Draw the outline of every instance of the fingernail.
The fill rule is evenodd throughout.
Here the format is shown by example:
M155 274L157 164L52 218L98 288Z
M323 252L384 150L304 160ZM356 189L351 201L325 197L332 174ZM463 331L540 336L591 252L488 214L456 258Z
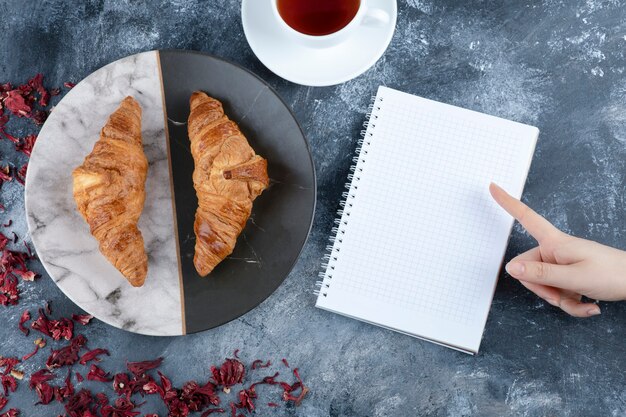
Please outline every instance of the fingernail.
M589 309L587 313L588 313L589 316L600 315L601 313L601 312L600 308L596 306Z
M509 274L514 276L523 274L524 270L525 269L523 264L519 262L509 262L505 267L506 270Z

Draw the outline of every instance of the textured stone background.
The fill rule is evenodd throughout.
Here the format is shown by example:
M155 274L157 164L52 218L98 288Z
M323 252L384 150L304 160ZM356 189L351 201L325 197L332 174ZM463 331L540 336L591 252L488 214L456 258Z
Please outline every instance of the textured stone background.
M244 359L286 357L299 368L313 391L300 408L260 409L259 415L294 416L394 416L417 415L450 416L516 415L527 416L626 416L626 303L601 303L603 315L585 320L572 318L544 303L506 276L500 278L479 356L473 357L315 309L312 291L324 247L370 96L380 83L429 98L539 126L541 135L523 199L567 232L626 249L625 181L626 177L626 3L622 0L465 1L399 0L398 28L388 51L375 66L359 78L336 87L308 88L292 84L275 76L258 61L247 44L240 24L240 1L187 1L153 2L96 0L67 3L47 1L6 1L1 3L0 81L20 82L37 72L44 72L50 86L79 80L101 66L132 53L158 48L178 48L205 51L241 64L270 82L293 108L310 141L316 164L319 188L317 212L311 237L294 271L273 296L247 315L218 329L181 338L152 338L133 335L96 321L84 330L92 347L109 347L113 355L101 364L108 371L122 370L125 361L165 355L165 369L178 384L190 378L207 379L208 367L240 347ZM59 315L78 310L45 275L37 283L23 286L24 298L19 307L0 308L0 355L30 352L33 343L17 330L17 320L23 308L33 309L50 299ZM0 199L10 210L1 217L14 219L13 230L21 236L26 235L22 187L13 183L3 186ZM35 396L23 382L8 405L22 408L27 416L56 415L50 407L33 407ZM532 239L516 225L506 258L532 246ZM7 141L0 141L1 158L22 165ZM24 366L27 373L42 367L45 355L39 355Z

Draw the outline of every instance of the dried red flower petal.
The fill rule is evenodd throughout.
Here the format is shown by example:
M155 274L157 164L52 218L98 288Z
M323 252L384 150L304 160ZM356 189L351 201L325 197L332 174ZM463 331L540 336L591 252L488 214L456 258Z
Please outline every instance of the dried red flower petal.
M80 350L86 342L85 336L79 335L71 341L69 345L57 350L53 350L51 354L46 362L46 366L50 369L61 367L61 366L72 365L79 360L78 354Z
M93 397L90 391L82 388L79 392L69 398L69 399L65 405L65 409L67 413L68 417L91 417L96 415L93 403Z
M131 396L132 392L132 388L129 375L125 373L119 373L114 375L113 382L113 390L119 395Z
M102 417L134 417L140 414L140 412L134 410L137 406L128 399L124 397L116 398L114 405L107 405L103 406L101 411Z
M239 403L235 405L238 408L245 408L248 412L252 412L255 410L255 406L252 400L257 398L257 394L253 386L252 388L240 390L238 394Z
M307 394L309 390L304 384L298 372L298 368L294 368L293 373L297 380L295 384L291 385L289 389L285 389L283 396L284 401L294 401L297 407L301 402ZM301 388L300 394L297 396L292 395L293 390L294 391Z
M284 391L285 392L289 393L293 391L299 387L299 383L294 384L295 385L297 384L297 386L293 386L285 382L280 381L276 383L281 386L281 387Z
M50 95L43 85L43 76L40 72L28 81L28 85L33 89L37 91L40 96L38 103L40 106L45 107L47 106L50 98Z
M28 256L29 257L25 259L34 259L35 257L27 243L24 240L23 243L26 249Z
M148 382L142 386L143 391L147 394L153 394L158 393L161 397L165 396L162 388L154 381L150 381Z
M60 88L51 88L50 91L49 90L51 96L55 96L59 95L61 91Z
M169 414L168 412L168 417L187 417L190 412L188 407L182 400L175 398L171 398L166 403L168 408Z
M104 371L96 365L92 364L87 375L87 379L90 380L104 382L110 382L112 379L109 373Z
M146 393L144 389L145 386L150 386L150 383L155 381L152 377L146 374L139 376L133 376L130 381L130 386L132 394L136 393L140 393L142 396Z
M149 382L143 386L143 391L147 394L158 394L163 400L169 410L168 417L186 416L192 412L201 411L211 405L219 405L220 399L216 392L216 386L211 382L201 385L194 381L187 381L180 390L173 387L170 380L158 371L161 381L160 385L154 381Z
M4 167L0 166L0 185L4 182L9 182L13 180L13 177L9 174L11 174L11 170L9 166L5 165Z
M9 241L9 240L4 234L0 233L0 251L2 251L0 259L0 286L3 285L3 280L7 278L11 274L17 271L28 271L25 262L29 258L26 253L19 252L11 250L6 247Z
M21 152L30 157L35 143L38 135L34 135L30 134L32 135L28 135L20 140L16 145L16 150Z
M110 356L109 351L105 349L98 348L87 352L80 357L79 363L83 365L84 365L90 361L95 360L96 362L100 362L102 360L97 356L101 355L105 355Z
M52 372L47 369L41 369L31 375L29 383L29 387L32 389L37 385L43 383L44 383L55 378L55 376Z
M164 375L159 371L157 371L161 381L161 387L164 394L163 393L164 398L169 393L174 392L173 387L170 380Z
M231 409L231 417L246 417L242 414L237 414L236 409L237 411L236 404L232 402L229 405Z
M8 402L8 400L5 396L0 394L0 411L2 411Z
M191 411L199 411L201 410L210 404L215 405L219 405L220 400L218 395L216 393L216 387L213 383L209 382L202 386L194 381L188 381L183 386L181 390L180 399L186 403Z
M78 372L76 372L76 378L79 383L83 382L84 380L83 376Z
M242 382L245 374L245 367L238 359L227 358L218 370L215 366L211 366L211 370L215 384L219 386L222 386L227 389L234 385Z
M263 362L263 361L259 359L257 359L252 363L251 367L253 370L261 368L266 368L270 366L271 366L271 361L268 360L264 365Z
M2 372L3 376L9 374L20 361L17 357L4 357L0 356L0 368L4 368Z
M8 411L2 414L0 414L0 417L18 417L20 413L21 412L17 409L9 409Z
M65 400L71 397L74 393L74 387L71 381L71 370L68 370L68 373L64 381L64 386L54 388L55 399L60 402L65 402Z
M180 399L178 390L174 389L171 383L171 381L160 372L158 372L161 382L161 387L157 391L167 406L169 412L167 417L186 417L189 413L189 408L181 398Z
M202 413L201 416L202 417L206 417L214 413L225 413L225 410L222 408L212 408L214 409L209 409ZM147 415L146 417L148 417Z
M73 88L76 84L71 82L66 82L65 81L64 86L69 89Z
M20 277L25 281L30 281L30 282L34 281L37 276L34 272L26 270L27 271L19 270L13 270L12 272ZM14 243L15 241L17 239L14 239Z
M93 315L88 314L84 314L78 315L80 314L73 314L71 319L83 325L87 325L93 318Z
M6 132L5 130L1 129L0 128L0 133L2 133L6 138L12 142L17 145L20 141L20 139Z
M38 125L42 125L46 121L48 116L48 112L41 110L34 110L30 118L34 123Z
M36 330L56 340L60 340L62 338L69 340L73 338L73 322L66 318L61 318L57 320L52 320L47 317L43 309L39 309L39 315L37 319L31 323L31 328Z
M10 305L17 305L19 298L18 281L12 276L7 276L8 274L7 270L5 270L4 276L0 276L0 304L5 306ZM3 254L3 260L5 254L11 252L6 250Z
M25 180L27 171L28 163L25 163L17 172L17 174L15 178L20 184L25 185Z
M281 361L282 361L284 365L288 368L290 368L290 366L288 362L284 357Z
M11 226L13 222L12 223L12 219L8 219L10 220L6 223L2 226L6 228Z
M113 389L118 395L122 395L128 397L135 393L139 393L143 396L145 394L151 394L156 392L153 378L144 373L136 375L130 375L126 373L119 373L114 375L113 382ZM135 365L137 363L131 363L131 368L136 371L140 371L144 369L141 365L138 369ZM148 361L155 365L154 361Z
M17 382L15 378L11 375L1 375L0 378L0 382L3 388L4 393L5 397L10 392L14 392L17 388Z
M107 395L105 393L101 392L95 394L95 400L96 404L102 407L109 404L109 400Z
M130 362L127 363L127 367L130 372L136 376L143 375L146 371L157 368L161 365L164 358L160 357L152 361Z
M271 402L270 402L266 404L270 407L279 407L279 404Z
M267 376L265 377L260 381L254 383L249 387L251 388L255 387L257 385L266 384L271 385L275 385L280 383L275 380L275 378L280 375L277 371L273 376Z
M24 361L28 360L29 359L37 353L39 349L39 347L40 346L36 345L34 350L30 353L23 356L22 359Z
M30 313L29 310L25 310L22 314L19 321L18 327L27 337L29 334L29 329L24 326L25 323L31 319Z
M50 403L54 398L54 388L47 383L44 382L35 386L35 391L40 400L35 404L41 404L45 405Z
M33 108L27 102L22 92L17 89L15 89L5 93L3 100L4 107L11 111L15 115L19 117L23 117L29 115Z

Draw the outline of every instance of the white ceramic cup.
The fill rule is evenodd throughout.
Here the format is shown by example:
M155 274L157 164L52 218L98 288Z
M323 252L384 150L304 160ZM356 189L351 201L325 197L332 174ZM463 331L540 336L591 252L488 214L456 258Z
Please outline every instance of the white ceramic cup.
M381 26L389 23L391 19L388 13L382 9L371 7L372 0L360 0L360 5L358 11L350 22L345 26L339 30L331 34L318 36L305 34L294 29L286 23L280 14L277 4L278 0L270 0L275 18L281 30L293 39L301 44L315 48L326 48L339 44L351 36L361 26L368 26L372 27Z

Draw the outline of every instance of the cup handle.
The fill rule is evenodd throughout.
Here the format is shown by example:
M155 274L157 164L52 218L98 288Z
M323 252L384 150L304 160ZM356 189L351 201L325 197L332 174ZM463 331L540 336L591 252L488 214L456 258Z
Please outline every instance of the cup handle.
M366 8L361 24L365 26L372 27L378 27L383 26L389 23L391 18L389 14L385 11L381 9L375 8Z

